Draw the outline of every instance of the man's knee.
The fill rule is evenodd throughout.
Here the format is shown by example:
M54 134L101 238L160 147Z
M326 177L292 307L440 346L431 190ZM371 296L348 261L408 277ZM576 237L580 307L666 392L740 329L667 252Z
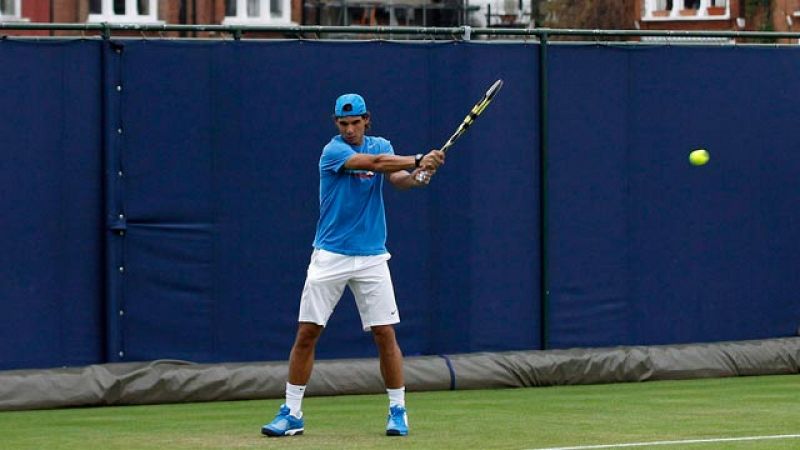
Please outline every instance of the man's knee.
M396 338L393 326L391 325L382 325L380 326L373 326L372 331L375 341L378 346L382 348L392 348L397 346Z
M302 322L299 326L294 346L304 348L313 347L321 334L323 327L317 324Z
M371 331L376 338L394 337L395 334L393 325L377 325L371 327Z

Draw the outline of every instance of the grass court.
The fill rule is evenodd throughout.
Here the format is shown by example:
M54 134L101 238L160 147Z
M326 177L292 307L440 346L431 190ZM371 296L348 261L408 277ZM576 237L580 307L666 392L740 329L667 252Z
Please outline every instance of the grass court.
M548 387L517 389L425 392L408 392L410 435L404 438L383 436L387 403L386 395L311 397L304 399L305 435L296 437L270 438L260 436L260 426L273 418L282 400L269 400L138 406L81 408L35 411L0 412L0 448L7 449L433 449L547 449L565 447L581 449L606 448L666 449L800 449L800 376L793 375Z

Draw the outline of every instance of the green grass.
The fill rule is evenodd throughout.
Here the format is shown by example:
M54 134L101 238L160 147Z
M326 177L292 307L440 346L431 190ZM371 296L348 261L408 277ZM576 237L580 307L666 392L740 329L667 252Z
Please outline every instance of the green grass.
M800 434L800 376L765 376L681 381L495 390L411 393L407 395L411 435L403 439L383 436L387 403L386 395L311 397L305 399L306 435L288 438L261 438L260 426L273 417L281 400L90 408L0 413L0 449L229 449L248 448L271 449L520 449L670 440L792 434ZM661 449L800 449L800 439L638 447Z

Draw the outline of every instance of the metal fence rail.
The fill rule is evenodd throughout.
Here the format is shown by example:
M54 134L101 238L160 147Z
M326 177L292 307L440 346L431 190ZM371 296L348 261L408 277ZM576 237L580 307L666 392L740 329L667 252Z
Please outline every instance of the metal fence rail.
M81 23L36 23L0 22L0 30L29 30L99 32L104 38L109 38L116 32L212 32L230 35L239 40L247 33L271 33L301 36L328 34L366 35L449 36L455 39L468 40L476 36L524 36L540 39L547 36L568 36L599 39L614 37L710 38L749 39L800 39L800 32L715 31L679 30L618 30L531 28L526 29L510 28L478 28L467 26L454 27L354 26L274 26L209 24L205 25L170 24Z

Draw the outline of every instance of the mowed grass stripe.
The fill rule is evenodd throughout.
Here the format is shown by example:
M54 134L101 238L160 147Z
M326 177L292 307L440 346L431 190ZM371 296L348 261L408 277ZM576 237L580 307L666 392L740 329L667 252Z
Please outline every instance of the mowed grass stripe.
M732 438L691 439L678 440L672 441L653 441L634 443L601 444L597 445L590 445L566 447L554 447L531 449L527 450L591 450L620 448L643 447L668 446L685 446L691 444L719 444L723 443L755 441L780 440L791 439L800 439L800 434L794 435L749 436Z
M273 417L281 401L274 400L89 408L0 413L0 449L101 449L224 449L228 448L349 449L411 448L416 449L525 449L684 440L796 434L800 433L800 377L795 375L774 376L515 389L408 393L407 397L411 435L405 438L384 437L387 400L385 395L309 397L305 400L306 434L300 437L262 438L259 427ZM718 447L689 443L679 448L797 449L797 440L727 443Z

